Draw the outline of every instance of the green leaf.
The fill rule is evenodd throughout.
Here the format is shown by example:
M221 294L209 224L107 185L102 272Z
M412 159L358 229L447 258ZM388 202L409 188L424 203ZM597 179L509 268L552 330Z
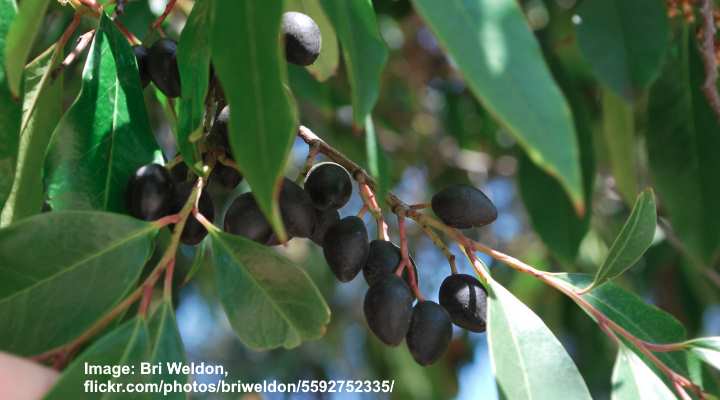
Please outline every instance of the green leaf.
M111 20L103 14L89 53L82 76L82 86L79 96L60 121L52 139L46 164L47 172L48 193L53 209L94 209L121 212L125 210L125 193L128 180L139 167L154 161L153 152L157 147L149 124L134 54L126 39L115 27Z
M309 72L319 81L324 81L334 75L337 69L339 62L339 47L337 37L334 29L328 17L325 13L321 5L319 0L285 0L285 11L294 11L301 12L311 17L317 24L321 33L321 50L320 54L314 63L306 67Z
M625 346L620 344L617 357L612 376L612 400L660 400L665 399L672 400L676 398L673 393L655 373L632 351Z
M708 337L704 338L700 338L688 341L687 344L691 352L708 364L712 366L716 369L720 370L720 337Z
M183 374L173 374L167 367L168 364L185 365L187 360L175 317L171 300L166 297L149 322L149 329L151 338L149 356L146 361L154 365L159 363L163 366L162 373L157 373L147 376L148 380L159 384L161 382L177 382L184 385L188 380L188 376ZM173 393L168 393L166 398L175 399L187 399L186 393L178 392Z
M282 1L265 2L261 5L254 2L238 1L214 1L214 21L211 36L213 64L225 91L231 110L231 116L229 124L230 142L234 157L252 190L259 205L281 240L286 238L277 202L280 182L297 128L297 112L287 84L287 70L281 50L279 37L282 9Z
M18 12L11 25L6 37L4 66L6 71L8 84L11 92L15 98L20 96L22 76L26 61L30 53L35 38L38 33L50 0L25 0L20 3Z
M202 132L204 119L205 101L208 90L210 59L210 34L208 28L211 23L212 9L212 0L196 1L181 34L178 45L177 58L181 81L181 98L179 102L178 125L176 132L176 140L178 149L186 164L195 170L197 174L202 175L202 171L198 169L197 164L201 159L199 151L194 143L189 139L198 131Z
M0 217L0 226L6 226L23 218L39 213L42 208L44 197L42 178L43 166L45 155L51 134L62 114L62 77L53 80L50 75L59 58L54 46L52 46L28 65L25 74L25 91L21 129L21 134L16 173L11 192Z
M208 264L209 255L208 248L209 250L209 245L207 241L203 241L195 247L195 254L194 252L192 263L184 279L184 284L186 284L192 280L192 279L202 267Z
M81 211L60 211L29 217L0 231L0 320L8 322L0 325L0 349L23 355L35 354L63 344L81 333L106 312L135 284L152 249L152 241L159 229L156 225L116 214Z
M632 107L626 104L624 100L607 89L603 89L602 104L603 132L608 154L610 168L614 178L616 186L622 198L627 204L631 204L637 195L638 191L636 160L636 151L634 115Z
M270 248L245 239L218 231L211 231L212 239L212 249L218 294L232 327L241 340L248 346L257 349L267 349L279 347L291 348L300 345L303 340L316 339L323 335L330 318L330 311L318 289L305 272Z
M371 112L378 98L381 74L387 61L388 51L385 44L381 38L372 4L369 0L346 1L322 0L323 7L332 22L340 41L345 64L351 89L351 97L354 123L359 126L364 125L366 118Z
M22 110L20 102L15 100L9 91L4 67L5 55L6 35L15 16L17 11L15 0L0 0L0 128L0 174L0 208L4 204L10 191L15 173L16 157L18 149L20 123Z
M145 319L136 317L108 333L91 346L69 365L59 378L57 382L44 398L45 400L88 399L109 398L112 394L101 395L96 392L86 391L84 385L87 380L105 383L110 382L115 384L131 382L136 383L145 379L138 371L140 363L147 360L150 352L150 341L147 323ZM115 366L120 365L135 366L135 374L122 374L118 377L106 373L89 375L85 371L86 363L93 366ZM140 394L141 398L150 398Z
M493 369L501 398L512 399L543 399L554 400L562 398L573 399L591 399L586 385L572 360L561 344L539 317L498 283L491 281L488 311L488 342Z
M600 81L628 101L632 101L658 77L668 47L669 31L668 17L662 0L611 0L593 1L583 1L577 10L581 20L577 27L577 38L580 49Z
M675 233L685 246L692 260L698 265L711 265L718 258L720 246L720 187L717 183L717 178L720 174L720 159L717 155L717 150L720 146L720 126L701 90L705 76L703 65L696 47L694 35L684 30L675 44L662 75L651 90L648 108L649 125L646 136L649 161L657 192L668 215Z
M645 189L637 198L630 215L612 245L604 262L597 272L594 280L590 288L598 286L622 274L636 263L650 246L652 242L656 228L656 207L654 194L651 189Z
M365 135L366 151L368 163L368 170L377 183L376 191L375 195L379 202L382 202L390 188L390 178L388 168L388 160L378 140L372 118L369 114L365 120Z
M538 45L516 0L414 0L415 8L428 24L463 74L474 94L495 117L503 123L523 147L531 160L559 180L580 215L584 212L584 198L579 153L571 112L563 95L553 80Z

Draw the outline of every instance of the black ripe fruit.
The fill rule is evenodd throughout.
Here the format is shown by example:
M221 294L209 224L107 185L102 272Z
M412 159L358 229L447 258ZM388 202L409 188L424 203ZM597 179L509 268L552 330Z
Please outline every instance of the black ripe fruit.
M138 66L140 79L142 84L143 88L147 87L151 79L148 69L148 50L145 46L141 45L133 46L133 50Z
M272 228L260 209L252 193L248 192L240 195L231 203L225 215L224 224L224 230L229 233L242 236L263 244L267 242L272 233Z
M450 186L435 194L432 199L432 208L436 215L446 224L452 227L463 229L474 227L480 227L488 224L494 221L497 217L497 211L494 205L488 197L481 191L473 186L462 184L458 184Z
M431 301L422 301L414 307L409 328L406 338L406 343L411 354L417 363L424 366L432 364L436 361L444 354L447 349L452 336L452 326L450 318L447 312L443 307L436 303Z
M148 221L157 219L170 214L174 205L174 185L168 171L162 166L158 164L149 164L139 168L130 179L126 193L126 205L131 215L137 218Z
M176 42L167 38L162 38L155 42L149 50L147 67L150 76L157 88L167 96L172 98L180 96L181 92L180 78L176 56L177 48Z
M189 170L187 165L184 162L180 162L174 166L170 170L170 175L173 181L177 184L184 182L187 180Z
M350 175L346 169L338 164L331 162L324 162L316 165L310 170L307 176L304 187L316 208L323 210L330 209L338 209L344 206L348 201L352 192L352 184Z
M453 323L461 327L474 332L484 332L486 328L487 292L480 282L473 276L462 274L452 274L445 279L441 285L439 293L439 299L440 303L447 311Z
M363 274L365 279L369 286L373 285L385 275L394 273L401 260L401 252L399 247L388 241L375 239L370 243L367 261L363 268ZM410 284L410 279L406 268L402 276L406 283ZM413 260L411 259L417 280L418 275L416 267Z
M328 229L324 237L323 244L323 250L326 261L339 281L344 282L348 282L354 279L366 262L369 250L368 235L367 230L362 220L355 216L348 216L338 221Z
M284 226L288 234L292 237L298 237L307 238L311 237L315 228L316 218L316 212L308 195L303 189L291 180L284 178L280 192L279 200L279 204Z
M227 189L234 189L242 181L243 177L235 168L222 164L218 162L215 165L210 175L209 180L211 183L215 183Z
M405 337L409 329L412 312L412 305L414 298L410 289L405 282L394 274L389 274L368 289L364 301L364 314L370 330L384 343L391 346L398 346Z
M208 233L205 227L191 214L186 222L180 238L182 243L189 245L196 245L201 242ZM214 220L214 205L210 195L208 194L207 190L203 190L198 202L198 206L199 212L211 222ZM177 186L175 212L180 212L191 193L195 183L187 181Z
M321 34L318 26L313 19L307 15L297 12L285 12L282 17L282 31L285 43L285 53L287 61L296 65L305 66L312 64L318 58L321 48Z
M230 116L230 111L229 106L225 106L218 114L214 122L210 132L209 139L213 145L219 147L225 151L227 155L231 156L231 152L229 142L228 127Z
M323 241L326 233L328 229L338 221L340 220L340 216L338 211L333 209L327 210L316 210L316 221L315 228L311 237L310 237L313 242L321 246L323 245Z

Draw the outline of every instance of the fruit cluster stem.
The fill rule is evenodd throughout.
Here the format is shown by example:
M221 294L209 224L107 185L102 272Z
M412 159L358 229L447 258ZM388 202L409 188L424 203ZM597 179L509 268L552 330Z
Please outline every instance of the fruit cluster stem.
M410 282L410 287L419 302L425 301L419 289L417 277L415 273L415 269L409 257L408 242L406 230L405 219L405 214L401 211L397 213L398 225L398 229L400 237L401 260L395 272L398 277L402 277L403 270L407 270L408 275Z
M172 11L177 1L178 0L169 0L162 14L155 20L151 26L152 29L158 29L163 22Z

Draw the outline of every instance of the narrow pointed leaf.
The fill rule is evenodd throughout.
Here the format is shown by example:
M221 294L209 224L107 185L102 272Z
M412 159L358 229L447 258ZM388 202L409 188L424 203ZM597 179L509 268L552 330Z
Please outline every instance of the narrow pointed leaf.
M214 1L211 39L213 64L222 84L231 109L229 126L230 142L235 159L252 190L258 204L280 238L286 238L277 203L280 180L297 130L297 115L294 102L289 91L287 81L287 70L281 50L280 29L283 2L277 1L258 3L250 1Z
M53 209L94 209L120 212L125 211L125 193L128 180L138 167L153 161L157 146L149 124L134 54L126 39L116 28L110 19L103 14L88 55L82 77L82 86L79 96L60 121L54 133L46 164L48 192Z
M144 265L152 250L152 240L159 229L156 225L121 215L97 212L75 211L59 211L30 217L0 230L0 321L0 349L22 355L32 355L63 344L80 334L123 297L136 282Z
M691 352L698 356L702 360L716 369L720 370L720 337L707 337L705 338L701 338L688 341L687 344Z
M238 336L247 346L257 349L267 349L279 347L291 348L300 345L303 340L316 339L323 335L330 318L330 311L318 289L305 272L270 248L237 236L215 231L212 234L212 248L218 293L231 325Z
M186 164L202 176L202 172L198 167L197 162L201 161L200 154L195 142L190 140L202 132L205 113L205 101L208 90L210 62L210 34L208 28L211 24L212 8L212 0L196 1L181 34L178 45L177 57L181 83L181 98L179 104L178 125L175 131L178 150Z
M10 191L15 173L16 157L18 149L21 114L21 102L13 98L7 84L7 78L4 67L6 58L5 50L7 33L13 20L16 16L17 9L15 0L0 0L0 128L0 175L0 208L4 204Z
M309 72L319 81L325 81L335 74L339 63L339 56L340 52L336 33L327 15L324 11L319 0L287 0L285 3L285 11L294 11L301 12L311 17L317 24L321 33L321 50L320 54L314 63L306 67Z
M18 12L11 25L6 38L4 66L6 71L8 84L11 92L15 97L19 97L21 88L22 74L36 36L39 31L42 22L50 0L25 0L20 3Z
M488 311L488 341L493 369L501 398L517 400L525 399L552 400L563 398L582 399L591 399L586 385L572 360L561 344L539 317L498 283L491 281Z
M673 400L676 398L673 393L655 373L632 351L623 345L620 345L612 376L612 400Z
M656 218L657 213L654 195L652 189L647 189L638 196L632 211L612 245L604 262L596 274L592 287L598 286L622 274L636 263L650 246L656 229Z
M628 204L632 203L636 197L638 192L636 160L636 151L634 115L633 110L624 100L606 88L602 95L602 113L603 125L602 130L607 149L610 167L617 188L624 201Z
M475 95L496 118L503 123L523 147L531 160L559 180L580 215L584 210L583 189L578 147L571 113L567 102L551 76L539 47L516 0L414 0L415 9L428 24L455 62Z
M52 46L28 65L25 74L25 91L21 131L16 174L11 192L0 217L0 226L4 226L26 217L39 213L42 208L44 197L42 177L44 158L51 135L62 114L62 76L54 80L49 76L51 71L58 60L58 54Z
M376 192L375 194L377 199L384 199L390 187L390 178L388 168L388 162L387 157L379 142L372 118L369 114L365 121L365 136L368 170L377 183Z
M188 379L188 375L172 373L168 367L169 364L184 366L187 360L175 317L171 300L166 298L149 321L150 343L149 357L146 361L154 365L160 363L162 366L162 373L158 373L148 376L148 380L159 384L161 382L177 382L181 384L187 383ZM173 399L183 399L187 398L186 394L179 392L167 394L166 398Z

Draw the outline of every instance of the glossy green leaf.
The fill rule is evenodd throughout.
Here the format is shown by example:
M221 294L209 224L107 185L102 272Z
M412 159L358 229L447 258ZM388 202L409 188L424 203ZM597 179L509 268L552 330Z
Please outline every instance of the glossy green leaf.
M651 90L648 108L648 127L646 139L650 167L658 195L671 222L673 230L686 247L691 258L699 264L709 265L718 258L720 247L720 187L717 183L717 178L720 174L720 159L717 155L717 150L720 146L720 126L701 90L705 74L700 56L696 48L694 35L685 30L674 45L672 53L660 78Z
M50 0L25 0L20 3L18 12L11 25L6 37L4 65L6 71L8 84L11 92L15 98L20 96L22 76L26 61L30 54L34 40L40 30L41 24Z
M0 325L0 349L23 355L30 355L64 344L81 333L110 308L135 284L152 249L152 240L159 229L156 225L120 215L98 212L76 211L60 211L29 217L0 231L0 320L7 322Z
M140 363L148 360L150 352L150 338L147 321L142 318L136 317L106 334L74 360L62 374L55 385L45 396L45 400L87 399L110 398L114 394L106 394L101 396L98 392L86 391L84 385L87 380L105 383L122 384L130 382L137 383L145 380L147 376L139 375L139 369ZM90 365L111 366L122 365L135 366L135 374L121 374L117 377L110 374L89 374L85 373L86 363ZM154 397L150 394L140 393L139 398L148 399Z
M687 342L687 347L689 347L690 351L696 355L705 362L717 369L720 370L720 337L705 337L707 338L702 338L691 340Z
M637 149L635 137L635 126L633 109L618 96L604 88L602 96L602 104L603 134L607 150L609 164L618 192L627 204L632 204L638 193L636 154Z
M523 147L530 159L557 179L569 195L576 210L583 212L584 196L578 146L570 108L551 76L539 47L516 0L414 0L415 8L428 24L461 71L474 94L495 117L503 123Z
M163 366L162 373L157 373L147 376L148 380L159 384L161 382L177 382L181 384L187 383L188 379L188 375L172 373L168 367L167 369L168 364L185 365L187 360L175 317L171 300L166 297L160 306L152 317L149 322L149 330L151 338L149 356L146 361L154 365L159 363ZM187 399L187 394L180 392L169 393L163 398L176 399Z
M285 11L294 11L301 12L311 17L317 24L321 33L321 50L320 54L314 63L306 67L309 72L319 81L324 81L334 75L337 69L339 62L339 48L337 36L331 22L320 4L320 0L285 0Z
M212 231L212 249L218 294L232 327L241 340L248 346L257 349L267 349L279 347L291 348L300 345L303 340L316 339L323 335L330 318L330 311L318 289L305 272L270 248L245 239L218 231Z
M0 175L0 208L4 205L11 188L15 173L16 157L18 149L20 124L22 107L20 101L16 101L10 93L4 68L6 37L8 31L17 11L15 0L0 0L0 128Z
M581 51L600 81L626 100L632 101L658 77L669 43L669 25L665 7L662 0L589 0L581 3L577 10L580 20L577 26L577 40Z
M210 63L210 34L208 28L211 24L212 8L212 0L202 0L195 3L183 30L178 43L177 58L181 81L181 98L179 102L178 123L176 134L177 147L185 162L201 176L202 172L196 163L202 159L195 143L191 142L191 137L201 137L197 133L202 133L205 112L205 101L208 90Z
M192 280L192 279L202 267L208 264L209 252L209 245L208 241L203 241L195 247L195 251L191 265L184 279L184 283L186 284Z
M512 399L543 399L554 400L562 398L573 399L591 399L588 389L574 363L561 344L539 317L498 283L491 281L488 311L488 342L493 370L501 398Z
M622 274L639 260L652 243L656 228L656 217L657 213L654 192L650 189L645 189L637 198L630 215L613 243L605 260L596 274L592 287L598 286Z
M231 117L229 125L230 139L233 154L259 205L281 239L285 236L277 202L280 182L297 128L297 113L287 85L287 72L279 38L282 9L282 1L265 2L261 5L254 2L224 1L214 1L214 20L211 38L213 64L223 87L231 109Z
M54 80L49 75L59 58L54 45L28 65L25 74L25 91L19 148L16 173L11 192L0 217L0 226L5 226L23 218L39 213L42 208L44 197L42 178L43 165L48 144L52 133L62 114L62 76Z
M676 398L673 393L664 383L634 352L623 345L620 345L612 376L612 400L673 400Z
M365 120L365 138L368 169L371 175L377 183L376 192L375 194L377 199L384 199L390 188L390 178L388 168L388 160L379 142L372 118L369 114Z
M125 210L125 192L128 181L137 168L153 161L156 145L149 124L134 54L126 39L115 27L108 17L103 15L91 46L82 77L82 86L79 96L60 121L54 134L46 161L48 193L53 209L94 209L121 212Z
M367 0L347 1L322 0L322 4L334 27L340 40L344 62L346 67L351 90L351 98L353 110L353 121L358 126L363 126L367 117L371 112L378 99L380 88L380 78L388 57L388 50L380 35L375 14L371 2Z

